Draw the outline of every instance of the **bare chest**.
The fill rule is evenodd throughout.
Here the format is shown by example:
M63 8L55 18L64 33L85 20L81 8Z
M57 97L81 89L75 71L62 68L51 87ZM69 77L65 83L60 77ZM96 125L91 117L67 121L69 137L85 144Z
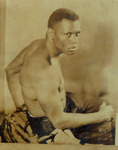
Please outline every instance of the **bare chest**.
M59 62L55 59L52 59L51 61L51 65L47 67L37 69L38 72L40 72L40 78L41 78L39 83L43 83L43 81L47 80L47 83L49 80L53 80L55 84L53 85L46 85L50 87L51 86L55 86L55 89L56 87L58 91L60 96L60 101L62 105L63 108L65 108L66 102L65 98L64 81L60 66ZM35 116L44 116L45 114L41 108L40 105L40 103L38 103L36 95L35 89L32 88L31 81L29 77L29 74L33 72L25 71L27 70L27 66L26 69L24 65L24 69L21 72L21 78L22 82L21 86L23 95L25 99L24 99L31 114ZM41 86L41 91L39 88L39 92L42 91L42 87ZM37 76L37 74L39 73L35 72L36 76ZM44 90L46 93L45 89L44 87ZM35 107L32 107L33 106Z
M40 67L35 70L35 74L34 79L34 81L36 76L37 78L37 75L40 75L41 82L45 81L46 79L48 83L49 79L50 80L54 81L55 85L55 88L57 88L60 94L63 89L64 91L64 81L60 65L58 59L53 58L51 59L51 63L50 65L45 67L45 66L40 68ZM28 71L27 63L26 65L25 63L21 70L20 74L20 78L22 89L26 89L22 91L24 92L23 93L28 97L33 99L36 98L35 95L35 93L33 89L32 88L31 81L29 77L32 72L34 75L34 70L32 70ZM50 85L48 86L52 86L54 85Z

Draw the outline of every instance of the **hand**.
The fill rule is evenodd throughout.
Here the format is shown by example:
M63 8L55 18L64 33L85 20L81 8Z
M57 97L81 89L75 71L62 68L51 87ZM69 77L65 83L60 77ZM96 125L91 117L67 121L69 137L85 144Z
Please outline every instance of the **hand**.
M114 111L111 105L106 105L106 104L104 101L103 103L100 107L100 108L99 112L102 113L103 119L103 121L111 121L111 120L113 117Z
M53 144L80 144L80 140L78 140L78 139L74 137L73 133L68 129L67 129L63 131L60 129L56 129L51 133L55 134L56 134L56 135L53 142L55 143ZM49 143L47 144L52 144L51 140L49 140L45 142Z

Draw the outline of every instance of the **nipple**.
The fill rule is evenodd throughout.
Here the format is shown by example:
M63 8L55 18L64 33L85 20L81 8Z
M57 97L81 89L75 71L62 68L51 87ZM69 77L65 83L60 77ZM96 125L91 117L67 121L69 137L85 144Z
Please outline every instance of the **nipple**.
M59 88L58 86L58 91L61 92L60 86Z

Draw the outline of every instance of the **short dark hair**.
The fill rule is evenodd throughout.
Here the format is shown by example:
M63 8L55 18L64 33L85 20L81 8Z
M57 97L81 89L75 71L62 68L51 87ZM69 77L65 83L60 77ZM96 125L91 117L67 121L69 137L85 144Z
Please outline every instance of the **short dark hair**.
M70 20L75 21L79 19L79 16L73 11L69 9L64 8L60 8L60 9L55 10L51 15L49 18L48 23L48 27L50 28L54 28L54 26L55 26L58 21L59 23L62 19L66 19Z

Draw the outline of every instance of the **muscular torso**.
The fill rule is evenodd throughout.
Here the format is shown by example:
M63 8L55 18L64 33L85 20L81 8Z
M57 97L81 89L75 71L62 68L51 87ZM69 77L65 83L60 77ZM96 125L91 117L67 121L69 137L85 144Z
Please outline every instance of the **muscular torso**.
M65 97L64 82L60 66L59 62L58 57L54 57L49 60L47 56L48 56L47 51L42 47L44 46L39 46L38 48L33 51L30 55L25 55L24 63L21 69L20 74L20 79L21 87L23 98L27 106L29 111L33 116L38 117L45 116L45 112L43 110L40 105L40 99L39 101L36 94L36 90L32 85L32 84L31 80L35 82L36 82L35 77L40 76L39 78L42 85L44 81L48 81L53 80L55 84L52 85L48 84L49 88L52 86L54 86L54 88L58 90L60 97L60 103L62 103L62 105L63 109L64 109L66 102ZM41 94L40 91L42 90L41 86L38 90L39 91L39 95ZM45 95L46 93L45 89L44 87ZM50 104L50 99L49 102Z

